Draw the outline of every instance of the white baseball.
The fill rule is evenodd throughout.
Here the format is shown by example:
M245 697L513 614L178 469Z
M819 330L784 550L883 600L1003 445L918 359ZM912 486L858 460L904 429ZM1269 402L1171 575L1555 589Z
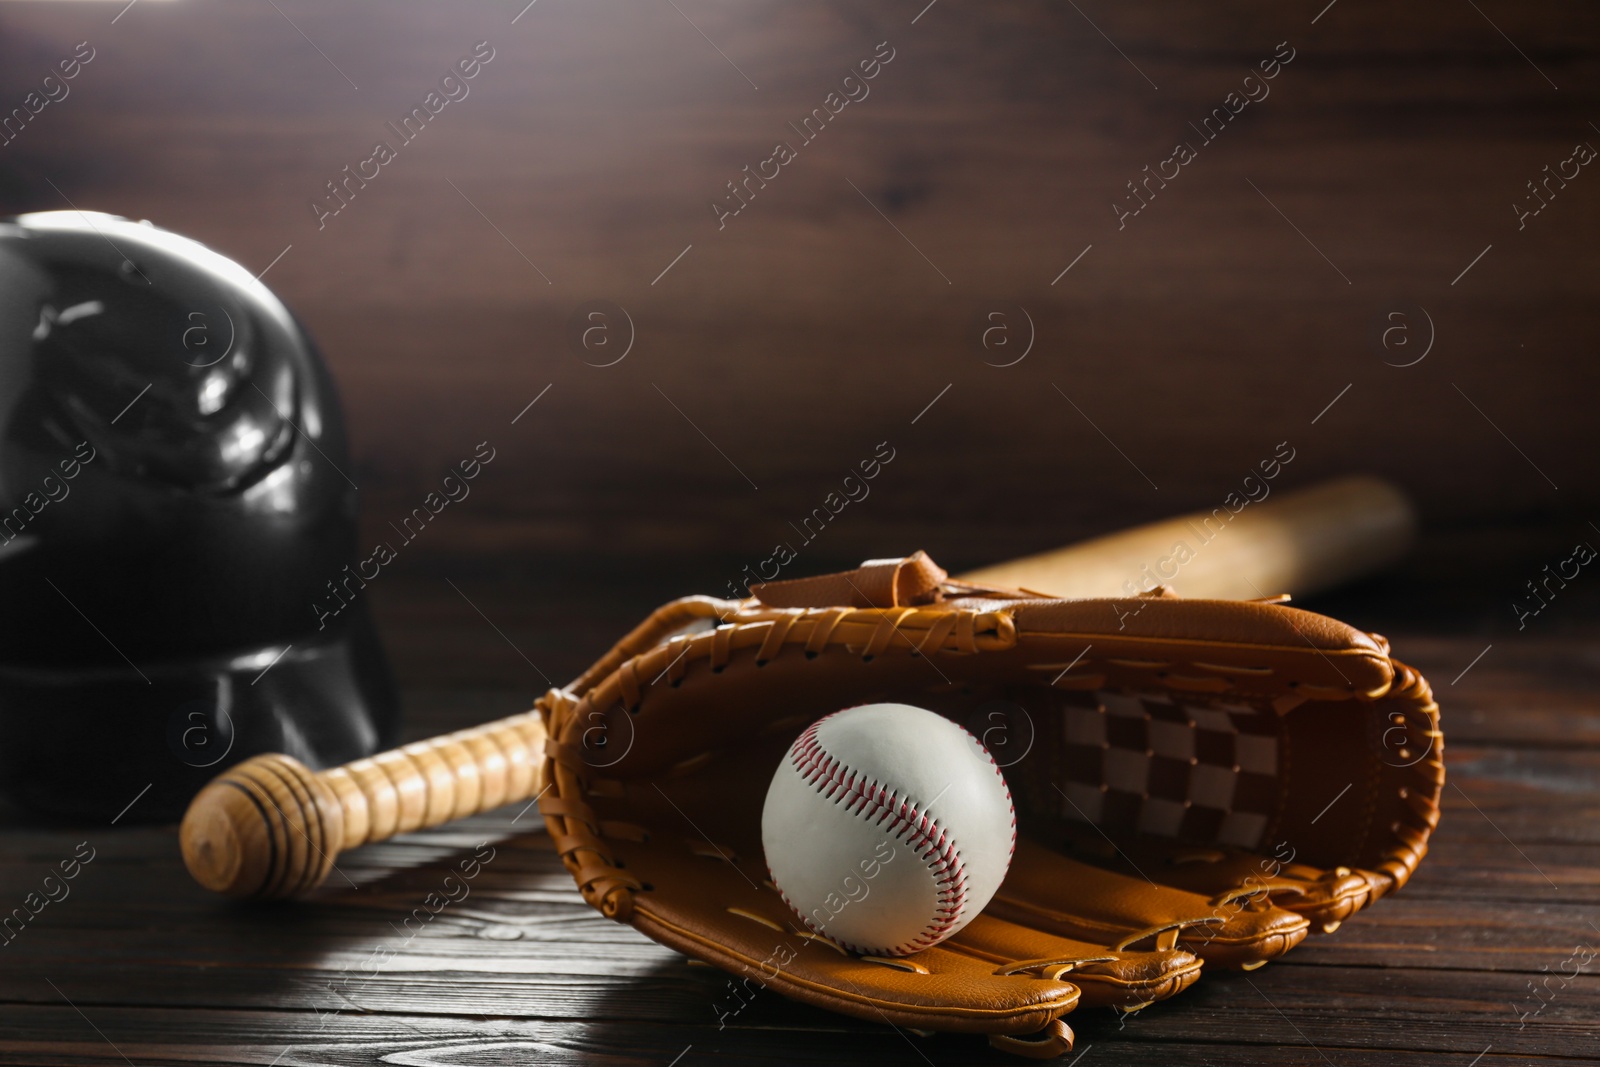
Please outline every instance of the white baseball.
M963 728L934 713L906 704L859 705L814 722L792 745L770 784L762 816L762 839L772 880L788 904L812 930L864 955L905 955L933 946L963 928L991 900L1006 875L1015 845L1015 814L1003 775L983 745Z

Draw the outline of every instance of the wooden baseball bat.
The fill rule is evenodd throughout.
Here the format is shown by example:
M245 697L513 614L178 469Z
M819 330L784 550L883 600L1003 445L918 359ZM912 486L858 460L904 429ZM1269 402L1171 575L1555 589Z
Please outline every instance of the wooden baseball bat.
M307 894L325 879L341 851L536 797L543 789L545 726L537 710L413 744L317 773L287 755L261 755L233 767L204 788L193 800L180 827L180 841L186 867L202 886L235 897L278 898ZM960 576L973 584L1032 590L1065 597L1125 597L1162 583L1191 598L1251 599L1280 594L1304 595L1373 571L1401 556L1414 535L1415 513L1400 490L1376 478L1352 477L1241 505L1242 495L1210 511L1186 515Z
M1416 519L1411 503L1396 486L1375 477L1351 476L1252 503L1242 491L1215 508L1141 526L1049 552L991 566L960 576L960 581L1038 591L1065 598L1130 596L1159 584L1191 599L1257 599L1284 593L1303 598L1390 565L1403 555L1415 535ZM1270 490L1271 482L1259 481L1262 490Z

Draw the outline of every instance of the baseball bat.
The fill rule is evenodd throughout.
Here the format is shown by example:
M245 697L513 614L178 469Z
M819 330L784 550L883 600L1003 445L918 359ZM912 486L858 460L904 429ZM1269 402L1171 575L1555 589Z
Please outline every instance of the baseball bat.
M545 728L538 710L412 744L319 773L279 753L255 757L225 772L194 797L179 831L186 867L201 886L234 897L279 898L308 894L327 877L339 852L535 797L543 790ZM1263 499L1186 515L962 575L959 580L990 587L1019 588L1061 597L1119 597L1163 584L1190 598L1257 599L1279 594L1304 595L1368 573L1400 557L1414 536L1415 515L1405 496L1391 484L1370 477L1350 477Z
M961 581L1037 591L1064 598L1130 596L1156 585L1165 585L1186 598L1249 600L1287 593L1295 597L1308 596L1383 568L1403 555L1414 537L1416 522L1413 506L1397 487L1376 477L1350 476L1252 503L1244 494L1233 494L1217 507L1118 532L1060 549L988 567L959 576Z

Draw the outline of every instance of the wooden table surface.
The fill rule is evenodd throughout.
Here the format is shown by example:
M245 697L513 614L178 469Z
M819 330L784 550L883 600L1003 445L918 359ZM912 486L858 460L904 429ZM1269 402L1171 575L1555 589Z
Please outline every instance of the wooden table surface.
M324 895L309 903L249 907L214 899L190 883L178 858L174 827L132 825L138 806L119 827L44 826L15 811L0 814L0 902L8 911L85 841L94 854L69 889L0 950L0 1064L216 1063L265 1065L602 1063L651 1065L756 1062L935 1064L1013 1062L974 1037L914 1037L761 994L723 1028L717 1022L726 978L590 911L553 853L536 814L513 808L346 854ZM1600 1062L1600 978L1591 974L1600 932L1600 596L1579 587L1518 633L1504 610L1461 576L1470 567L1492 588L1547 531L1430 540L1402 571L1313 605L1390 636L1398 653L1431 677L1444 712L1449 780L1431 853L1404 891L1251 975L1211 973L1179 997L1128 1017L1091 1009L1071 1016L1083 1064L1461 1065ZM620 575L580 596L584 573L550 587L482 569L398 577L378 598L379 618L406 689L413 737L518 711L544 686L537 670L567 678L672 587L673 575ZM484 841L494 852L464 898L413 933L400 924ZM502 636L447 586L447 576L469 594Z

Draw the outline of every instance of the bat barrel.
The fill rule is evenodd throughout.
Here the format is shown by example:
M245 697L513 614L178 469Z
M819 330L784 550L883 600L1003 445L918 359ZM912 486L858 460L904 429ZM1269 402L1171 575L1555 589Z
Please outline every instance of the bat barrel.
M1064 598L1129 597L1158 584L1188 598L1249 600L1288 593L1299 598L1373 572L1399 559L1414 540L1417 521L1412 504L1395 485L1375 477L1351 476L1255 502L1238 493L1216 508L1149 524L1065 548L988 567L959 576L963 581L1006 588L1022 588Z

